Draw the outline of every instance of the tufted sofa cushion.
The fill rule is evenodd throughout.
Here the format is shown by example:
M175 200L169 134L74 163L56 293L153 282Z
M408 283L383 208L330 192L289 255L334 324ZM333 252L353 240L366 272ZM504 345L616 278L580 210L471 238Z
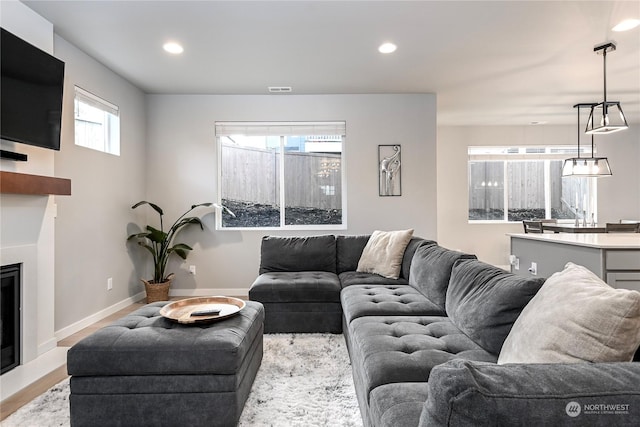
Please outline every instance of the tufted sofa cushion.
M263 237L261 245L261 257L259 273L274 272L319 271L336 272L336 245L335 236L330 235L322 236L296 237L285 237L267 236Z
M454 265L447 293L446 304L446 312L453 322L466 334L472 339L493 354L499 354L503 344L513 325L523 309L539 290L544 282L545 278L527 277L519 276L477 260L460 260Z
M347 271L339 274L340 283L343 288L354 285L362 285L366 284L371 285L407 285L408 281L404 278L394 279L387 278L376 274L353 271Z
M370 392L377 387L385 384L405 382L423 382L428 381L432 367L456 358L490 362L495 363L497 358L472 341L447 318L440 316L368 316L355 319L349 324L350 352L356 387L366 398L368 403Z
M421 294L413 288L407 285L353 285L344 289L341 294L341 299L344 316L347 323L357 318L364 316L399 315L443 315L444 311L428 300Z
M323 271L307 271L303 272L274 272L261 274L254 282L249 292L250 299L264 303L275 302L340 302L340 292L341 288L339 280L335 274Z
M71 376L157 375L236 374L257 335L263 331L264 309L260 303L248 301L245 307L236 315L222 322L209 323L196 326L186 326L170 321L159 315L159 310L166 302L150 304L128 315L82 340L69 350L67 356L67 368Z

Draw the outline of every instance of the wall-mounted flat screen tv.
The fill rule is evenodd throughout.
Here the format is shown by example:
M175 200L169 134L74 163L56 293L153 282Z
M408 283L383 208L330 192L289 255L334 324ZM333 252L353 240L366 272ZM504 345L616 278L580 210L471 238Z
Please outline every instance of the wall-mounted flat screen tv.
M56 150L60 150L60 137L64 80L64 62L54 57L16 36L5 29L1 29L0 48L0 63L1 71L0 94L1 103L0 110L0 138L7 140Z

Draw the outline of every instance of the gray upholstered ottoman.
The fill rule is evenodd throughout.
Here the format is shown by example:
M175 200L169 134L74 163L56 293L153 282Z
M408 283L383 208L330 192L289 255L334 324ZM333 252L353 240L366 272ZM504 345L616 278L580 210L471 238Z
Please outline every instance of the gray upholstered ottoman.
M68 351L67 368L71 378L70 412L72 426L235 426L238 421L262 359L264 310L260 303L247 301L246 307L233 317L218 322L189 326L174 323L160 316L159 311L167 302L149 304L82 340Z
M340 303L341 286L338 277L333 273L322 271L306 271L304 272L281 272L263 273L254 282L249 291L249 299L263 303L265 310L265 333L342 333L342 309Z

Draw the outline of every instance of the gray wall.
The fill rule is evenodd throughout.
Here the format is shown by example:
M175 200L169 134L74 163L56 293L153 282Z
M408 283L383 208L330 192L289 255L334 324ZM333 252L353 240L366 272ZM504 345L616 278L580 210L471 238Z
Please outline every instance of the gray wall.
M347 180L347 229L316 232L215 231L213 215L205 215L206 231L186 230L182 239L196 248L185 263L173 262L172 269L177 275L173 293L187 295L217 292L231 294L245 292L257 275L261 237L266 234L292 235L338 233L350 234L369 233L376 229L388 230L414 228L417 235L433 239L436 234L436 178L435 165L436 143L436 100L433 94L410 95L266 95L262 96L224 95L148 95L148 139L147 198L163 206L167 219L173 219L194 202L215 201L217 193L217 158L214 131L214 121L282 121L345 120L347 125L345 148L345 164ZM402 144L403 154L402 177L403 197L378 197L377 148L378 144ZM197 266L197 276L192 276L186 272L190 263Z
M492 126L482 127L462 126L457 127L438 127L438 153L437 157L438 171L438 208L437 212L438 232L438 242L445 246L476 254L481 260L497 265L508 265L509 240L505 233L522 233L522 223L482 224L468 224L468 214L467 147L471 145L487 146L530 145L571 145L575 143L575 126ZM598 222L617 222L620 218L640 219L640 169L637 165L640 161L640 138L638 125L633 125L627 130L596 138L597 156L608 157L614 176L598 179Z
M55 294L56 306L55 315L57 331L126 299L143 290L125 244L128 223L137 218L130 208L133 203L144 198L147 158L145 149L146 133L145 98L141 91L60 37L55 36L55 55L66 63L61 151L55 154L55 175L72 179L72 195L68 197L57 197ZM120 107L121 139L121 156L115 156L74 145L73 107L74 85L78 85ZM113 290L107 291L107 280L113 278Z

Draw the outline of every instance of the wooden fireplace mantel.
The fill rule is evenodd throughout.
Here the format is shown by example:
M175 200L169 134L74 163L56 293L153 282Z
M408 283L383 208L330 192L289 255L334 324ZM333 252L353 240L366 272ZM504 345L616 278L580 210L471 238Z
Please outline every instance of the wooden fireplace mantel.
M7 194L42 195L71 195L71 180L69 179L12 172L0 171L0 193Z

